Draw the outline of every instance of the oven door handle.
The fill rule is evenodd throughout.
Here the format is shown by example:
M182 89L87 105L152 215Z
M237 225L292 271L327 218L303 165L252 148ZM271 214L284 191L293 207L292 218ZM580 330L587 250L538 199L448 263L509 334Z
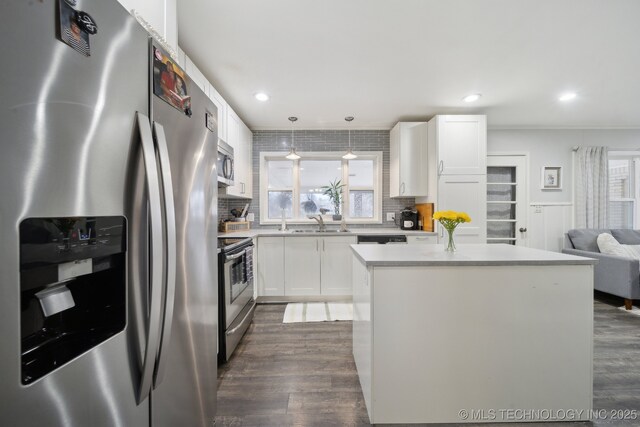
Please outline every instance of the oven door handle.
M225 261L234 260L241 257L246 254L246 249L236 254L230 255L225 255Z

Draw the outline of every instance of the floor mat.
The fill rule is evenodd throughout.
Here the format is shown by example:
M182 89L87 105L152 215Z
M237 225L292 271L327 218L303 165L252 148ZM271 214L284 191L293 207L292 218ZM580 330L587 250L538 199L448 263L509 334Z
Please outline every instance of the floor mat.
M315 322L336 321L349 321L353 320L353 307L351 302L330 302L326 303L318 302L308 303L288 303L283 318L283 323Z

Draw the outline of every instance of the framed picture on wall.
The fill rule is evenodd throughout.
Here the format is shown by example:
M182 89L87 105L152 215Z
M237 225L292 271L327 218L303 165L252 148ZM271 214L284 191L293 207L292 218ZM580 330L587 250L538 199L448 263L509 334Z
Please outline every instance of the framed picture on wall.
M541 179L541 189L546 190L562 190L562 167L546 166L542 168Z

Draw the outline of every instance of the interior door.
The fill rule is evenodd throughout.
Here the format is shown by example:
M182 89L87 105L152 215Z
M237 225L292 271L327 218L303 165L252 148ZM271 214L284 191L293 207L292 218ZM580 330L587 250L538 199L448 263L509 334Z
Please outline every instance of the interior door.
M527 159L525 155L488 155L487 163L487 243L503 243L521 246L528 246L526 213L527 193Z

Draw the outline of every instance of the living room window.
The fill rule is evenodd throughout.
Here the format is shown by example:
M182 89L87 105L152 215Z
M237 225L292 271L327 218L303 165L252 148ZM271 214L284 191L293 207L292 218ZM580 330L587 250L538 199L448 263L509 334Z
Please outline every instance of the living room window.
M640 197L640 153L627 154L611 152L609 156L609 204L608 208L609 228L622 228L629 229L638 228L640 224L638 208L638 201Z
M283 212L289 223L316 223L308 216L323 215L325 221L332 221L335 208L330 198L324 194L324 187L339 180L344 186L341 213L349 223L380 223L382 206L382 152L358 153L357 159L347 160L342 158L343 152L300 153L303 157L298 160L288 160L284 158L282 152L276 153L261 153L260 184L260 224L281 223Z

